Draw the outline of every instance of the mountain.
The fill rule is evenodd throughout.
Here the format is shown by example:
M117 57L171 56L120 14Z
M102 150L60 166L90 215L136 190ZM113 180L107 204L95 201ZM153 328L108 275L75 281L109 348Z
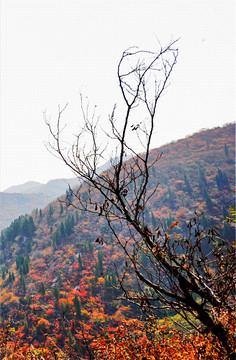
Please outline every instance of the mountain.
M1 205L0 210L0 230L1 230L10 225L13 220L21 215L29 214L33 209L45 207L49 202L54 200L58 197L65 193L69 185L73 188L79 184L77 177L73 179L60 179L50 180L47 184L42 184L38 182L31 181L17 186L13 186L0 193L0 201Z
M106 331L113 328L123 319L137 318L140 314L137 309L120 298L121 293L113 287L117 284L116 271L123 267L124 255L121 249L116 246L115 240L102 217L68 207L63 203L56 200L47 205L44 209L34 210L30 216L23 216L13 221L11 225L1 233L1 292L0 296L2 321L8 321L22 342L37 345L47 340L47 347L56 346L67 351L75 352L84 359L86 358L86 344L94 339L99 331ZM235 183L235 124L230 124L223 127L202 131L191 136L153 150L150 155L153 160L159 153L163 153L162 157L151 169L148 192L152 193L155 186L159 183L157 191L148 204L148 211L145 215L147 223L154 228L160 219L166 232L174 221L179 220L178 230L182 235L186 230L186 222L197 212L204 212L201 224L205 227L214 225L222 235L230 240L234 239L234 228L225 221L229 207L233 202ZM107 241L102 244L97 240L100 236ZM132 287L132 279L127 276L128 284ZM125 238L125 230L119 234ZM132 166L133 159L127 159Z
M74 188L79 185L79 180L76 178L64 179L54 179L49 181L45 184L33 181L26 182L26 183L8 188L2 192L0 192L0 231L10 225L13 220L21 215L29 214L33 209L45 207L49 202L54 200L65 193L69 186L73 189ZM107 160L107 162L99 167L98 171L99 173L105 170L109 167L111 162Z
M72 188L78 186L79 182L77 178L74 178L70 179L57 179L51 180L45 184L44 184L38 182L30 181L23 184L17 186L13 186L5 190L4 189L4 193L11 193L32 194L43 194L51 198L55 198L63 194L69 186Z
M36 192L34 190L34 189L39 187L43 185L42 184L38 182L32 181L30 181L23 184L15 186L13 186L3 191L6 193L29 193L27 194Z
M10 225L13 220L21 215L23 215L31 213L33 209L45 207L49 202L53 200L53 198L42 194L26 194L10 193L0 192L0 231Z

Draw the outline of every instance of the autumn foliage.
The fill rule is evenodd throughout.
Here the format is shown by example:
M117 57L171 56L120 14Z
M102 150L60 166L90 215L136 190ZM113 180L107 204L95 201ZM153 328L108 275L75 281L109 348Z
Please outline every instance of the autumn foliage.
M57 200L42 210L34 210L30 217L22 217L14 222L10 227L1 233L1 256L0 299L1 305L0 358L5 360L16 359L58 360L81 359L138 359L142 360L167 359L223 359L227 359L227 355L216 337L188 328L189 331L178 326L172 321L175 314L163 311L157 321L149 323L140 320L142 315L139 309L122 298L116 271L124 268L124 253L117 245L102 216L93 216L76 210ZM151 199L146 217L148 226L156 230L157 221L161 221L167 240L177 238L184 233L186 223L195 211L204 214L201 218L201 227L215 226L222 237L228 239L235 248L233 226L224 219L231 216L229 209L231 204L234 184L234 125L229 125L222 129L219 128L193 135L193 136L152 151L151 156L155 157L160 150L164 153L162 158L151 170L148 190L151 194L157 179L160 183L155 196ZM233 346L233 338L235 326L234 318L226 312L216 313L216 318L221 321L223 327L228 329L229 343ZM132 289L134 279L128 273L125 279L128 286ZM126 240L128 233L124 231L119 235L122 241ZM142 259L145 265L146 257L144 252ZM224 150L227 142L227 152ZM223 175L218 170L219 166ZM103 240L96 242L98 238Z
M165 325L162 325L156 328L145 327L145 325L137 320L131 320L125 322L111 332L104 334L92 343L95 353L95 359L100 360L104 359L111 360L128 360L137 359L156 360L154 359L166 360L170 359L177 360L196 360L200 359L204 360L212 358L222 360L228 357L219 343L214 337L207 337L197 334L184 334L176 330Z

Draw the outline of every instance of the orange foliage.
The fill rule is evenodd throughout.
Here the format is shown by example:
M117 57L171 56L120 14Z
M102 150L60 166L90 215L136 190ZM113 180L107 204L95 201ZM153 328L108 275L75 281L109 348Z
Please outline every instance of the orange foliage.
M54 310L53 309L50 309L46 310L46 315L48 316L52 316L54 314Z
M169 231L170 229L175 227L176 226L181 222L179 221L175 221L177 222L173 222L168 228Z
M40 318L37 324L39 327L49 326L50 324L51 323L47 320L43 318Z
M157 359L162 360L190 360L198 360L200 359L205 360L209 359L222 360L227 358L226 355L218 342L212 337L208 338L198 334L194 335L186 335L175 330L167 330L167 326L163 326L148 333L143 324L137 320L131 320L126 322L114 329L110 328L113 331L105 336L101 336L92 342L92 347L94 348L96 360L108 359L111 360L127 360L140 359L153 360Z

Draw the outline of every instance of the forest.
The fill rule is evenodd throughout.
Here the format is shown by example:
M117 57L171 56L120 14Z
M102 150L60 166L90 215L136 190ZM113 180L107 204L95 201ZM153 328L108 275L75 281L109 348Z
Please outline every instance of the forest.
M235 124L230 124L201 132L150 151L149 163L150 167L146 196L153 194L145 208L140 210L146 225L146 234L136 239L131 228L116 223L114 232L106 220L106 207L99 208L100 204L105 204L98 192L93 199L99 206L93 212L81 210L81 202L91 205L89 187L84 183L79 190L81 195L69 188L65 194L42 209L35 209L31 214L19 217L1 232L1 274L0 283L1 323L0 358L5 360L12 359L168 359L233 359L235 321L233 309L234 266L231 261L235 253L234 193L235 189ZM158 274L152 272L158 258L162 265L170 264L181 270L177 278L184 274L186 280L190 279L189 264L196 266L196 270L212 288L212 294L218 294L216 299L209 299L209 292L194 288L190 289L194 302L193 307L176 305L177 297L182 293L172 279L166 277L162 284L162 291L176 288L175 298L162 297L164 293L151 286ZM131 203L133 194L137 194L137 187L129 185L127 192L122 190L126 203ZM202 321L196 306L209 315L212 325L207 326ZM138 164L136 158L132 157L125 162L125 166L133 169ZM199 257L204 263L203 267L194 257L196 253L191 250L196 242ZM148 245L150 231L156 234L154 245ZM219 338L217 330L220 325L220 332L226 334L226 339ZM165 255L166 263L157 251L170 251ZM151 282L141 284L140 275ZM176 258L167 258L174 248ZM224 283L217 278L217 273L224 278ZM156 239L159 235L162 249ZM136 253L133 246L138 241Z

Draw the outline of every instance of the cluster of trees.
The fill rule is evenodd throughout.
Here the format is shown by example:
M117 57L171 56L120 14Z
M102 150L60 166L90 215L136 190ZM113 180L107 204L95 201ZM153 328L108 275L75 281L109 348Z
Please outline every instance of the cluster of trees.
M36 230L36 227L33 220L32 216L26 217L28 216L20 216L20 217L12 222L9 227L1 232L1 249L4 249L7 245L8 244L13 242L17 236L32 237L33 237Z
M58 246L69 237L72 233L75 225L76 225L75 220L73 215L68 215L65 220L65 221L60 223L60 224L57 228L52 237L53 245L54 250L57 246Z

